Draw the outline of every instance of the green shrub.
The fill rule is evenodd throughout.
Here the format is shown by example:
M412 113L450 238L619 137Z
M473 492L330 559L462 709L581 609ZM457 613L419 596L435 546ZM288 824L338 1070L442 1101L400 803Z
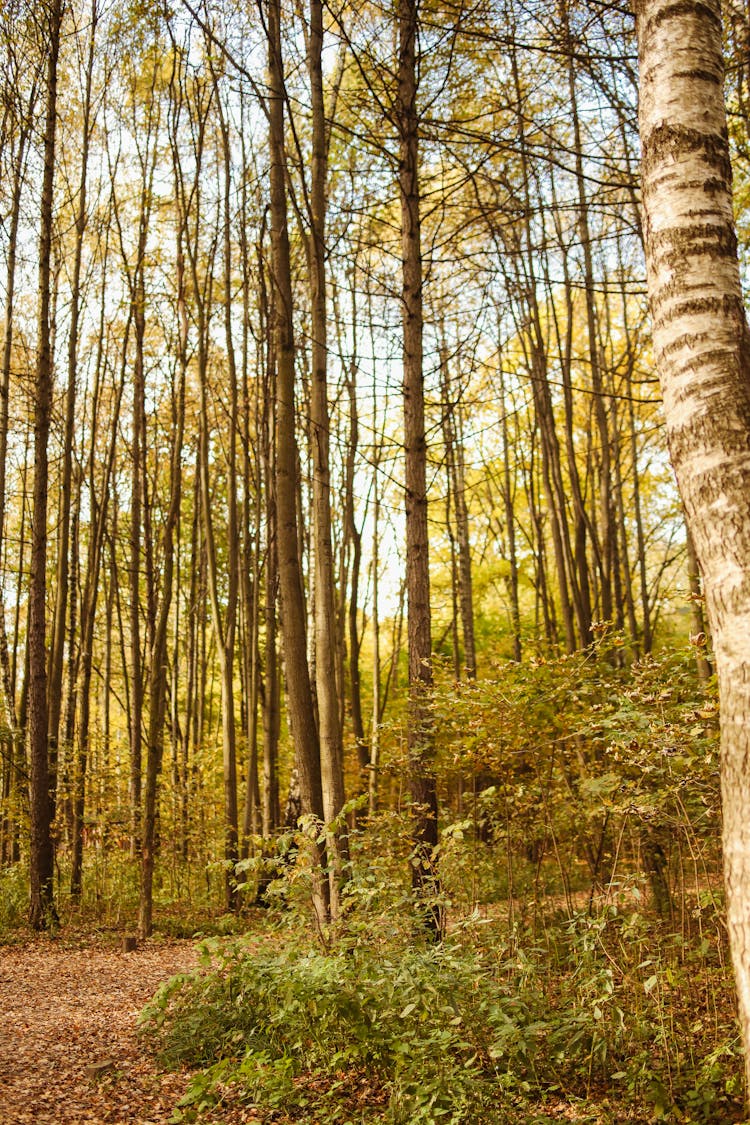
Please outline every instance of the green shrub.
M154 1034L165 1063L198 1068L176 1120L190 1120L226 1096L252 1101L277 1122L346 1123L506 1125L557 1120L556 1106L578 1104L582 1120L604 1122L666 1120L699 1123L739 1120L742 1069L731 1004L716 1007L721 988L728 989L727 971L715 942L687 949L643 915L611 904L596 915L584 911L549 926L542 942L520 929L505 942L488 926L483 940L468 927L440 948L405 949L376 936L366 945L357 933L347 946L329 953L303 951L289 944L273 951L252 951L246 943L204 942L202 971L168 982L144 1014L144 1029Z
M361 948L333 954L286 952L274 955L247 955L235 950L221 956L217 969L209 975L177 978L162 989L146 1013L146 1027L158 1028L164 1061L212 1067L214 1082L239 1081L252 1099L269 1109L281 1104L299 1120L326 1111L325 1121L337 1120L342 1107L357 1103L366 1087L369 1099L392 1125L437 1121L474 1122L478 1105L491 1109L497 1066L490 1054L494 1013L491 1000L499 990L484 967L462 951L444 949L378 957ZM201 1078L191 1093L203 1099L206 1086Z
M0 937L10 936L10 932L15 930L24 925L28 911L29 894L27 873L19 863L11 867L0 870Z

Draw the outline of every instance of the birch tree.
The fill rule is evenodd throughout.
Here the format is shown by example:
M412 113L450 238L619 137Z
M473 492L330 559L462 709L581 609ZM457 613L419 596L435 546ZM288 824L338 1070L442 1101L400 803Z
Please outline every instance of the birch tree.
M640 122L648 288L653 323L654 351L662 388L670 452L704 581L707 609L714 642L721 706L723 838L728 924L745 1050L746 1079L750 1079L750 773L747 764L750 747L750 341L741 290L732 204L731 173L723 92L722 27L719 0L672 4L667 0L640 0L636 6L640 69Z

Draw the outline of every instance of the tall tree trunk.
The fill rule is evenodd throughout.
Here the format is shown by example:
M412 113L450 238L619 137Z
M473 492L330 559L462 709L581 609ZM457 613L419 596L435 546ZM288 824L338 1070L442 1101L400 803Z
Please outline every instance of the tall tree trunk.
M372 711L370 741L368 793L368 810L371 817L377 810L378 784L378 775L380 763L381 680L380 673L380 619L379 596L379 529L380 515L379 448L375 454L375 462L373 466L373 532L372 555L372 628L373 639L372 658Z
M199 748L200 730L200 706L199 697L200 671L199 666L200 636L203 620L200 604L201 544L199 532L201 523L200 474L200 451L196 449L192 489L192 512L190 542L190 574L187 613L189 623L187 643L187 687L185 721L185 735L182 761L180 766L181 788L180 798L181 848L183 859L188 860L190 853L189 812L191 784L190 761Z
M162 763L167 681L167 643L173 591L174 563L174 535L177 524L181 497L181 459L183 442L185 409L185 367L183 366L179 385L174 396L172 424L172 438L169 504L162 532L162 585L150 663L149 690L149 714L147 744L147 763L145 783L139 910L139 932L142 937L149 937L152 931L153 898L152 894L156 837L158 778Z
M639 0L636 7L640 72L640 122L648 289L653 322L654 350L662 388L670 452L703 577L718 674L721 712L721 773L723 808L723 843L729 937L737 985L747 1081L750 1089L750 773L747 765L750 754L750 338L742 298L732 206L731 178L723 88L722 27L719 0L694 0L674 6L669 0Z
M52 399L52 354L50 334L50 295L54 176L57 112L57 81L62 19L62 0L53 0L45 10L47 43L46 110L44 141L44 164L41 199L39 257L39 308L34 416L34 469L31 556L29 583L30 612L28 642L29 666L29 717L31 838L30 845L30 924L34 929L41 930L57 919L53 891L54 860L52 843L48 732L48 688L46 654L46 594L48 445Z
M328 159L323 84L323 0L310 0L310 28L308 48L312 123L312 150L310 200L311 231L309 241L312 336L311 425L315 560L315 676L318 711L324 820L331 827L344 806L343 742L339 714L336 667L337 640L330 493L330 423L328 403L327 295L325 262L327 163ZM340 884L344 876L343 866L347 856L346 824L328 830L331 914L335 918L339 911Z
M351 554L350 564L348 568L349 594L347 610L349 683L352 726L357 752L357 759L361 777L365 779L369 761L369 752L365 736L363 715L360 661L362 641L359 598L362 557L362 532L357 525L355 509L356 465L359 431L355 364L353 360L351 369L346 380L349 397L349 436L345 467L344 508L345 539Z
M582 644L587 636L588 622L579 584L576 579L576 570L567 516L567 496L562 474L562 461L548 374L548 350L544 335L542 316L537 297L537 282L535 274L535 251L531 239L530 222L523 224L524 246L516 248L516 275L511 283L524 292L524 307L513 311L531 380L536 424L540 439L540 468L557 576L558 592L567 652L574 652L577 646L575 624L577 618ZM529 215L531 210L531 187L526 161L523 155L525 206ZM552 603L545 602L545 612L548 619ZM543 587L546 591L547 581L545 573Z
M103 358L107 285L107 253L105 248L103 265L98 348L94 391L92 397L92 430L88 457L89 497L91 524L81 607L80 634L80 705L77 762L71 762L72 784L72 845L70 887L72 897L79 897L82 889L83 835L91 704L91 685L94 663L94 642L96 613L109 512L111 483L114 475L118 444L120 407L124 391L126 372L123 364L115 394L108 449L103 477L98 491L96 479L96 458ZM111 673L111 593L107 610L107 651L105 655L105 693L109 693ZM109 751L109 701L105 698L103 742L105 756Z
M598 438L599 500L598 524L600 597L599 606L601 616L606 623L612 620L614 607L612 590L615 543L613 524L612 477L607 406L598 337L594 271L586 186L583 167L583 156L573 43L570 30L567 0L562 0L561 9L565 47L568 53L568 86L574 136L574 155L579 214L578 218L579 234L584 260L584 278L589 358L593 396L593 406Z
M506 391L502 355L499 351L498 366L499 370L500 407L502 416L503 458L502 495L507 536L509 571L507 584L510 602L510 612L513 635L513 659L520 663L522 656L522 647L519 590L519 571L516 544L516 520L514 506L514 479L510 462L510 439L508 423L509 409Z
M221 717L225 823L224 827L225 901L227 910L233 910L237 904L235 865L239 857L239 840L234 677L239 579L239 540L237 475L238 394L236 360L232 329L231 184L231 160L229 130L221 103L217 75L212 71L214 96L219 123L223 172L223 303L229 398L227 466L227 521L226 526L228 583L226 600L222 606L219 591L219 574L209 476L210 440L211 431L208 410L208 359L210 302L199 296L197 234L199 218L198 201L201 193L195 192L195 247L191 252L194 286L194 298L198 304L198 362L200 381L200 427L202 510L212 620L221 680ZM201 178L202 145L207 116L201 115L196 144L196 183ZM210 294L211 281L207 279L204 284Z
M33 106L36 100L37 86L33 83L28 106L28 120L21 123L14 152L13 172L7 252L5 318L3 340L2 367L0 371L0 560L7 556L5 533L7 451L8 445L10 390L15 316L14 309L19 228L25 165ZM15 675L15 642L12 661L7 634L5 596L5 568L0 564L0 684L9 736L3 754L2 785L2 819L0 823L0 864L15 862L17 858L18 838L17 810L14 806L20 779L16 766L23 752L23 731L18 728ZM20 572L22 568L25 506L22 510L19 562L19 590L21 585ZM20 597L16 607L16 624L18 621Z
M546 262L546 244L541 248L535 247L532 235L535 190L529 156L522 88L516 50L511 51L511 61L517 105L517 126L519 137L524 221L516 243L515 287L523 293L527 307L523 312L521 339L531 374L534 405L541 442L541 469L556 568L561 612L567 651L572 652L576 647L575 624L577 620L580 643L585 646L589 642L591 617L585 567L585 540L582 548L583 568L575 566L577 560L571 541L567 509L568 493L563 480L561 453L548 377L548 353L537 292L537 261L540 256ZM576 470L571 475L574 504L578 495Z
M50 779L54 814L56 794L56 770L59 751L59 732L62 696L63 664L69 589L71 502L73 482L72 464L74 447L79 325L81 308L81 277L84 236L87 224L88 157L91 133L92 86L98 18L98 0L92 1L89 28L89 44L82 109L80 178L78 188L78 201L75 218L75 237L70 292L70 321L68 341L67 385L60 489L56 575L56 596L51 632L51 645L49 659L49 735L51 770Z
M443 341L440 351L440 361L442 380L442 392L443 432L446 451L446 465L449 484L448 496L453 502L455 529L455 538L450 527L453 566L456 572L454 578L454 596L460 610L464 656L463 664L468 680L476 680L476 650L474 634L474 616L471 547L468 506L466 496L466 479L460 394L455 402L451 392L447 344ZM456 623L456 613L454 608L454 628Z
M652 620L652 608L648 580L648 565L642 503L640 492L641 487L638 460L639 453L635 406L633 399L633 386L629 375L626 387L628 399L629 437L632 465L633 489L633 512L636 528L636 544L642 620L642 643L644 654L650 654L653 643Z
M145 219L147 204L145 183L141 199L141 230L135 278L132 283L131 306L135 332L135 358L133 374L130 519L129 542L129 618L130 626L129 649L129 665L131 692L129 715L130 753L131 851L133 858L140 852L141 841L142 737L144 698L144 680L141 644L141 561L143 530L142 525L145 427L145 405L144 343L145 333L145 288L142 274L147 225Z
M244 276L243 296L244 312L242 393L243 397L243 442L242 465L243 493L242 519L243 555L240 574L244 631L243 672L245 699L246 780L242 828L242 855L247 858L249 837L260 832L260 792L258 762L258 710L260 695L259 635L260 631L260 588L262 573L261 547L262 503L260 484L260 456L256 446L254 475L251 465L251 403L249 389L247 348L249 316L247 263L243 262ZM255 411L255 433L259 428L258 409ZM262 381L259 377L255 386L260 387ZM256 396L256 408L261 407Z
M264 659L262 801L262 835L267 841L280 824L278 759L281 713L281 694L279 668L277 607L279 595L278 539L278 517L276 499L276 456L277 406L275 350L272 327L272 315L266 283L266 264L261 253L259 259L261 329L265 329L266 351L263 371L262 400L265 404L261 419L261 459L263 482L266 551L264 615L265 632Z
M5 547L6 482L11 372L14 333L16 272L23 183L30 124L24 122L19 129L14 159L7 251L5 318L4 326L2 363L0 374L0 559ZM4 568L0 568L0 660L2 668L2 691L7 723L11 733L12 742L20 737L17 727L17 712L15 694L15 678L11 664L6 627L4 586ZM29 119L36 99L36 84L33 85L29 103ZM11 744L10 760L13 761L13 748ZM10 771L7 775L9 783L12 775Z
M243 674L245 701L246 782L242 827L242 858L248 858L250 837L259 835L261 806L258 761L258 712L261 689L261 670L259 645L260 625L260 587L263 565L261 552L262 502L260 434L262 426L260 389L263 383L260 370L256 372L255 397L251 403L249 378L251 310L251 264L248 234L248 190L247 177L243 175L240 196L241 201L239 242L242 277L242 466L243 500L241 514L244 560L241 564L240 577L244 627ZM243 167L248 164L244 130L240 130ZM244 97L240 96L240 118L244 121ZM258 359L262 360L263 352L257 348Z
M438 808L434 761L434 736L429 694L432 684L432 657L426 473L426 451L423 357L423 274L421 245L417 94L417 0L398 0L399 56L396 117L399 139L399 183L401 220L404 438L405 462L406 571L409 686L408 740L414 839L412 858L412 877L419 913L429 933L436 939L442 938L444 920L439 900L440 889L436 855L438 839Z
M285 93L282 63L280 0L268 0L268 89L271 219L274 297L273 301L275 358L277 366L277 417L276 490L278 560L287 697L304 811L323 821L324 815L319 743L307 655L306 613L300 552L300 540L297 505L298 452L296 434L293 298L286 197L286 165L284 145L284 115ZM328 917L328 895L321 878L314 878L314 906L320 923ZM317 859L322 868L324 855L316 843Z

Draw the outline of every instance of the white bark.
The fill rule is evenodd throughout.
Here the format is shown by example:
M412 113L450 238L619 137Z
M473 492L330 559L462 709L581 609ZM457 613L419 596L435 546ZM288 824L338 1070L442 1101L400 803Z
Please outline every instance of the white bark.
M652 309L655 357L662 385L670 451L703 575L718 672L721 707L723 838L728 921L749 1079L750 995L750 346L742 298L732 208L731 179L724 103L720 6L718 0L674 4L667 0L641 0L637 7L640 66L640 125L643 150L643 190L649 297Z

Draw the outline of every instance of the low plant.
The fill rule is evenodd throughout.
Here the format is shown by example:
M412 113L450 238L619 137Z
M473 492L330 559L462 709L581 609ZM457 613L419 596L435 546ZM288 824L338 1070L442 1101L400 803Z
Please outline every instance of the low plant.
M174 1121L195 1120L228 1097L253 1102L269 1121L330 1125L449 1123L456 1125L509 1125L557 1120L560 1107L578 1106L576 1120L605 1122L671 1120L700 1125L741 1119L741 1064L732 1004L721 1004L721 988L728 989L728 974L715 941L688 949L634 908L631 887L627 909L614 902L593 916L585 912L550 920L539 935L520 928L503 938L493 924L464 926L440 948L416 948L379 939L365 945L357 936L326 952L305 950L291 940L259 951L244 942L205 941L200 971L168 982L144 1013L143 1024L168 1065L186 1064L197 1069Z
M217 955L217 946L205 945L205 954L215 959L211 974L177 978L160 991L145 1014L145 1027L158 1030L164 1061L209 1068L191 1086L187 1101L206 1105L226 1083L240 1084L248 1097L268 1110L282 1106L295 1120L345 1121L345 1113L357 1112L356 1121L385 1120L397 1125L438 1120L457 1123L475 1121L478 1105L490 1113L498 1067L491 1053L492 996L497 992L497 982L491 985L489 971L463 952L446 948L375 957L361 946L327 954L289 949L280 954L248 955L236 946Z
M17 939L19 928L24 925L28 911L29 894L28 887L28 875L20 863L0 870L0 941Z

